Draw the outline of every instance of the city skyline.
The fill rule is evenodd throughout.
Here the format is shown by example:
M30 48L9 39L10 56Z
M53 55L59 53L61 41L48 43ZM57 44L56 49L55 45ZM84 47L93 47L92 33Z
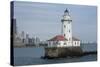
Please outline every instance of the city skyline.
M32 37L32 36L36 36L43 40L46 40L51 38L56 35L61 34L61 23L62 25L61 21L63 13L66 8L68 8L69 11L72 18L72 30L73 28L72 32L74 36L79 38L80 40L87 41L91 41L96 42L97 40L97 36L96 38L97 34L97 7L95 6L91 6L75 5L59 4L40 3L32 2L34 3L30 2L28 3L24 2L20 2L16 1L14 3L14 18L16 18L17 26L17 28L19 32L23 31L27 33Z

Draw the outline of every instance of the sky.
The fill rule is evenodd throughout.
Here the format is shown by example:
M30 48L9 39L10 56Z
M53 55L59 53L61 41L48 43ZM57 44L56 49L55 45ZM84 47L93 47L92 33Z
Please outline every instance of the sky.
M62 24L61 20L65 10L67 8L71 16L72 20L72 32L73 36L83 41L96 42L97 40L97 7L95 6L78 5L66 4L59 4L45 3L31 2L27 2L15 1L14 4L14 18L16 18L17 26L17 28L18 32L22 32L23 31L28 34L29 34L30 37L38 37L42 40L46 40L50 39L55 36L61 34L61 28L62 30L61 26Z

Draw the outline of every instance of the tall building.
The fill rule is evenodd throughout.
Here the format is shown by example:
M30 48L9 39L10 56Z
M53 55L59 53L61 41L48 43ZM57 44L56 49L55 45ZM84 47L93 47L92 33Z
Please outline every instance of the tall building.
M13 25L13 34L17 34L17 31L16 20L15 18L12 19L13 23L12 21Z
M21 38L24 39L25 38L25 34L23 30L21 33Z
M36 46L39 46L40 42L40 40L37 36L35 39L35 42L34 42Z
M25 34L23 30L21 33L21 39L24 44L25 44Z
M13 34L13 45L16 46L24 46L24 43L23 43L19 33L18 34L17 27L17 23L15 17L13 20L12 18L12 22L13 32L12 30Z
M25 43L27 46L29 43L29 34L26 34Z

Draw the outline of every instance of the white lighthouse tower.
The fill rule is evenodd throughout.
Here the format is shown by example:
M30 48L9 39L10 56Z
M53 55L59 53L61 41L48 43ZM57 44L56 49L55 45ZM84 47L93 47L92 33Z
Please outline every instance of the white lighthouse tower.
M62 34L61 35L57 35L54 37L48 40L48 47L80 47L80 40L75 37L72 36L72 21L69 11L66 9L64 12L63 18L61 19L62 25L62 29L61 27Z
M68 10L66 9L64 12L64 14L62 20L61 19L62 25L62 34L65 38L66 39L68 40L66 42L70 45L68 46L72 46L72 20Z

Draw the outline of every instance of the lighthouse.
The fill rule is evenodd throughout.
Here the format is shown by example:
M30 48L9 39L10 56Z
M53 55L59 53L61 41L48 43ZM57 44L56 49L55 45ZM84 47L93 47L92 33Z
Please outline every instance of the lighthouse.
M72 35L72 19L69 11L68 10L67 8L64 12L64 13L61 20L62 25L61 30L61 34L57 35L52 38L48 40L47 39L47 43L48 43L46 48L45 49L45 57L50 58L56 58L70 56L78 56L82 55L82 50L80 46L80 40Z
M60 35L56 35L56 36L48 40L48 47L80 47L80 40L72 35L72 19L69 11L68 10L67 8L64 12L64 13L61 20L62 25L61 30L62 33Z
M66 43L70 46L72 46L72 20L68 10L66 9L64 12L63 18L61 19L62 25L62 34L67 41L64 41L69 43Z

